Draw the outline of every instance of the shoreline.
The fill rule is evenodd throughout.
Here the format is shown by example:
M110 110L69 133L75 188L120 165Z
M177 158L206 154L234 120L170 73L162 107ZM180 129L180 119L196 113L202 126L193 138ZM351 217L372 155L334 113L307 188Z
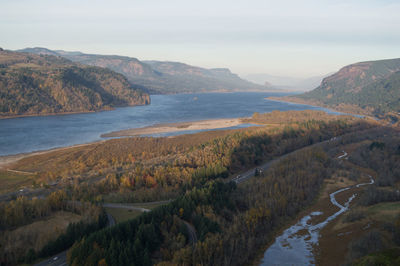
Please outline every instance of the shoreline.
M145 102L144 104L126 105L107 107L96 110L78 111L65 112L53 113L46 113L28 114L8 115L0 115L0 120L29 117L42 117L49 116L68 115L77 114L96 113L110 111L116 110L118 108L131 107L144 106L152 104L150 103L146 104Z
M271 96L273 97L266 97L265 99L267 100L286 103L300 104L304 105L308 105L314 107L325 108L331 110L335 112L344 114L345 115L351 115L367 117L374 119L376 119L377 118L369 115L369 114L361 112L355 112L339 108L339 109L326 105L316 102L311 101L309 102L306 101L298 98L292 97L290 99L286 96L282 97L277 97Z
M39 150L30 152L14 154L10 155L0 155L0 170L5 170L3 171L11 170L13 169L8 169L7 166L9 166L19 161L19 160L33 156L40 155L52 152L65 150L74 148L79 147L92 145L96 144L107 141L105 140L101 140L97 141L87 143L79 144L78 144L62 147L58 147L45 150Z
M287 96L281 97L276 97L272 96L274 97L269 97L263 98L272 101L281 102L285 103L298 104L310 106L315 107L328 109L334 112L340 113L346 115L346 114L362 116L367 116L363 114L362 114L346 112L347 111L332 108L332 107L321 104L320 104L317 102L307 102L302 100L298 98L293 99L293 98L288 99Z
M60 151L84 146L93 145L108 141L112 139L112 137L130 137L145 135L165 133L176 132L180 132L192 130L209 130L227 128L237 126L245 123L242 118L231 118L229 119L215 119L185 122L158 124L142 128L135 128L102 134L101 138L111 136L111 139L104 139L82 144L78 144L62 147L58 147L45 150L40 150L29 152L6 155L0 155L0 170L8 170L8 166L12 165L22 159L33 156L40 155L56 151ZM131 134L126 134L127 132Z
M298 98L292 98L288 99L287 96L281 97L277 97L271 96L273 97L269 97L263 98L272 101L287 103L298 104L306 105L314 107L325 108L343 115L350 115L362 118L366 118L378 121L380 120L380 118L372 116L370 114L359 111L357 112L351 111L344 109L339 108L339 109L316 102L310 101L312 102L308 102Z
M231 118L227 119L215 119L175 123L157 124L151 126L140 128L135 128L117 131L106 133L101 135L102 138L127 137L141 136L146 135L167 133L176 132L190 131L195 130L209 130L227 128L237 126L246 123L242 120L245 118Z
M111 111L115 109L101 109L103 110L89 111L81 111L71 112L53 113L27 114L16 115L6 116L0 116L0 120L13 119L17 118L32 117L41 117L48 116L67 115L76 114L93 113L105 111Z

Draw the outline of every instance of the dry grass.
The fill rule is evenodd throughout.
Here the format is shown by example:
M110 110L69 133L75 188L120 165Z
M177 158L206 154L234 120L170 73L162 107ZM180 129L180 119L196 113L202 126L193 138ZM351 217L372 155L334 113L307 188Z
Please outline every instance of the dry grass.
M2 236L0 239L0 243L4 251L9 252L17 252L14 254L24 255L29 248L33 247L37 251L41 249L46 243L57 238L60 234L64 233L67 227L71 223L80 221L82 217L76 214L64 211L60 211L44 220L39 221L23 226L11 231L2 232Z
M380 203L370 206L366 211L367 215L375 220L382 222L389 221L393 221L400 213L400 202L387 202L385 203Z
M29 186L32 185L33 177L33 176L15 173L4 170L0 170L0 194L15 191L23 187Z
M353 222L344 222L345 215L349 213L342 215L337 219L330 223L322 230L319 245L318 264L323 265L341 265L345 260L349 243L355 239L359 238L367 232L373 229L380 230L383 224L389 221L393 221L400 213L400 202L391 202L387 203L380 203L368 207L352 206L352 210L358 211L363 213L366 215L362 219L356 220Z

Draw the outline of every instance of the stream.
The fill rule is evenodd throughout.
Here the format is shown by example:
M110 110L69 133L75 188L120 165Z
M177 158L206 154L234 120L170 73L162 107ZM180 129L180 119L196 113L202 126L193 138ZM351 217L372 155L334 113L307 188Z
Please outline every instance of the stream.
M348 210L350 202L355 198L356 194L351 195L346 202L342 205L338 203L335 197L337 194L355 187L359 187L373 184L374 180L369 174L370 182L355 185L340 189L330 194L330 199L331 203L339 208L337 212L330 216L322 222L315 225L311 224L310 221L314 216L318 216L323 214L323 212L313 212L303 217L299 222L285 230L265 252L260 265L264 266L271 265L315 265L315 259L313 253L313 246L318 245L319 235L321 229L338 216Z

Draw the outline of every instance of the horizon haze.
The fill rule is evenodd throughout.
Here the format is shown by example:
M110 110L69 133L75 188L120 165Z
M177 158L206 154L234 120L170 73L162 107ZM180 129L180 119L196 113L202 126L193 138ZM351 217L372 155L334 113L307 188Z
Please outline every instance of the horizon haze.
M395 1L359 1L321 1L311 0L302 2L287 0L279 2L254 0L250 1L224 1L212 2L208 0L199 2L177 0L171 1L104 1L51 1L47 0L31 1L16 1L4 0L0 12L0 33L3 37L0 47L12 50L22 49L28 47L44 47L54 50L80 51L86 53L123 55L145 60L177 61L208 68L226 67L243 77L250 74L263 73L271 75L304 78L320 76L339 70L343 66L356 62L399 57L400 35L398 31L400 20L400 4Z

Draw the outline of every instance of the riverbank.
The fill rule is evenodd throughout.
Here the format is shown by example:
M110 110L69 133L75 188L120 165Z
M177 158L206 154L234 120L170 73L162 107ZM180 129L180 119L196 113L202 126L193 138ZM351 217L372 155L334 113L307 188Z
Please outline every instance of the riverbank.
M308 100L303 99L295 97L284 96L282 97L266 97L265 99L278 102L285 103L300 104L307 105L315 107L326 108L331 110L335 112L361 117L368 118L376 121L381 119L380 118L373 116L372 116L370 112L366 112L364 109L356 107L357 106L351 105L342 104L334 107L324 104L318 101Z
M187 122L177 123L157 124L152 126L140 128L135 128L124 130L122 130L104 134L100 136L104 138L115 137L119 137L136 136L158 134L176 132L188 131L199 130L209 130L225 128L234 127L244 123L242 118L233 118L231 119L222 119L206 120Z
M220 119L196 121L188 122L159 124L142 128L136 128L113 132L101 135L102 138L115 137L121 137L136 136L156 134L177 132L218 129L234 127L244 123L242 118L233 118L231 119ZM83 144L79 144L70 146L32 152L28 153L23 153L12 155L8 155L0 156L0 170L6 170L15 163L22 159L33 156L46 154L47 153L66 150L84 146L92 145L107 141L108 140L101 140Z
M150 105L150 101L149 103L131 105L111 106L106 106L102 108L100 108L96 110L90 110L63 112L53 112L45 113L47 112L41 113L30 113L26 114L8 115L1 114L0 116L0 120L7 119L21 118L28 117L38 117L53 116L70 115L75 114L79 114L94 113L112 111L116 109L116 108L125 107L134 107L141 106Z
M48 150L36 151L28 153L23 153L12 155L8 155L0 156L0 170L9 170L8 167L19 161L19 160L33 156L42 155L52 152L61 151L75 148L97 144L105 141L106 140L102 140L98 141L84 144L80 144L64 147L49 149Z

